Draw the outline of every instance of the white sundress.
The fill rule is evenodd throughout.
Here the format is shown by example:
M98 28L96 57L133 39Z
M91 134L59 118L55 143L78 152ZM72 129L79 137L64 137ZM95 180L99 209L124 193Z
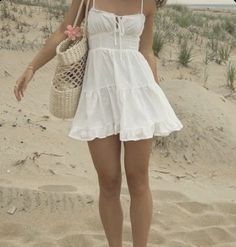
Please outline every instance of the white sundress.
M155 80L152 70L145 58L139 50L139 41L143 30L146 17L143 12L143 0L141 0L141 9L140 13L127 15L118 15L114 13L95 8L95 0L93 0L93 4L88 12L87 27L89 48L85 71L82 88L77 109L70 128L68 136L78 140L87 141L119 133L121 141L137 140L149 138L156 136L167 136L172 132L182 129L183 125L177 117L168 100L161 88Z

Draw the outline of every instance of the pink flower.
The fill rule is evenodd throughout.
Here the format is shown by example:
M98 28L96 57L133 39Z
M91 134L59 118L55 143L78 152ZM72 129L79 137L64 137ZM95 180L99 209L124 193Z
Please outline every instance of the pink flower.
M73 27L70 25L68 25L67 28L68 29L64 32L67 36L68 34L69 39L74 40L77 38L75 37L80 37L81 35L81 31L80 27Z

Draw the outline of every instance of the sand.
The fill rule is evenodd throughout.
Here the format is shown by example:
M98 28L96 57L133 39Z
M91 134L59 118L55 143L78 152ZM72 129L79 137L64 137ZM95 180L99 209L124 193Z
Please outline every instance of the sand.
M13 87L17 78L36 52L1 49L0 74L0 86L1 90L0 107L0 247L93 247L107 247L108 245L99 216L98 207L99 190L97 177L86 142L77 141L68 137L71 120L61 120L54 117L48 111L49 86L55 67L55 60L51 61L37 72L28 87L25 96L21 102L17 102L13 93ZM223 86L222 65L210 64L208 85L207 89L202 83L201 59L197 60L188 68L178 67L176 62L166 60L165 56L172 47L166 46L157 62L162 77L161 86L184 126L182 131L173 133L169 136L155 139L150 160L150 185L153 197L153 218L147 247L161 246L168 247L235 247L236 243L236 134L236 105L234 94L226 98L230 91ZM122 145L122 181L121 200L124 213L123 246L132 246L132 237L129 213L130 197L124 170L123 158L124 152ZM235 61L236 56L234 51L231 57ZM221 78L216 83L215 78Z

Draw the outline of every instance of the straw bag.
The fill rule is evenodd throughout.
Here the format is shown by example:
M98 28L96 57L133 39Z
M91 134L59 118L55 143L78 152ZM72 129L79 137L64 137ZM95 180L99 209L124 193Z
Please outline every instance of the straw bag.
M82 21L80 27L76 27L77 22L84 2L84 0L82 0L75 20L73 26L74 30L82 30L79 37L82 37L77 39L78 35L73 39L69 36L59 44L56 48L56 52L57 64L55 73L51 83L49 98L49 111L56 117L63 119L69 118L73 118L75 114L79 100L80 95L82 87L83 79L85 71L88 52L87 27L87 16L88 10L89 0L87 1L85 13L85 17Z

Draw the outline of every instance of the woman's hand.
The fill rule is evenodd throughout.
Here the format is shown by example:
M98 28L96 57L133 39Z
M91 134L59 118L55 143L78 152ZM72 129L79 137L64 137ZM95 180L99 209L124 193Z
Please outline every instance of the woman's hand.
M31 80L33 78L34 72L33 68L30 66L29 65L26 69L16 82L16 85L14 87L14 93L17 100L20 101L23 96L24 98L24 93L26 89L28 84Z
M64 19L57 29L46 41L43 47L42 48L34 58L19 79L18 79L14 88L14 92L17 100L20 101L23 96L24 98L24 92L26 89L28 84L32 78L34 74L34 72L40 68L53 58L56 54L56 48L59 43L64 40L68 36L64 33L65 31L67 26L74 22L75 19L81 2L81 0L73 0L71 5L69 9L65 15ZM80 26L82 21L85 16L85 3L83 7L82 13L79 17L78 21L77 26ZM30 66L33 64L35 66Z

